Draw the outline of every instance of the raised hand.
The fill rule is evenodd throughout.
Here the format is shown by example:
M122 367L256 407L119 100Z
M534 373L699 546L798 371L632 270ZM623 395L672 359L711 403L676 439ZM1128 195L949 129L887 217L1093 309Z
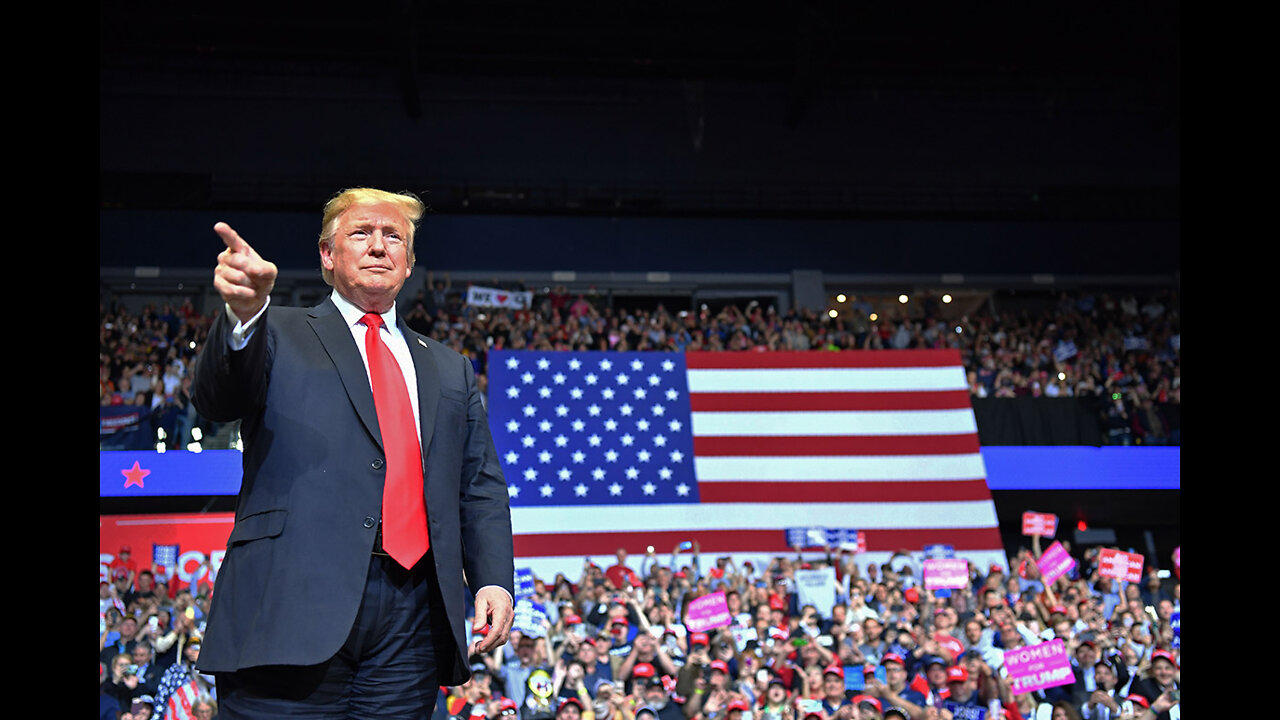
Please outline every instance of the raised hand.
M213 228L226 245L226 249L218 255L218 262L214 275L215 288L239 320L247 321L259 312L265 304L275 282L278 272L276 265L263 259L237 232L224 222L219 222Z

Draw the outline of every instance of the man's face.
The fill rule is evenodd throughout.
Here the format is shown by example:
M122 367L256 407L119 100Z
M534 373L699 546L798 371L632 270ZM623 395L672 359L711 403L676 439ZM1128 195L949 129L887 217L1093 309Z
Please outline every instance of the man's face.
M1166 660L1162 659L1158 659L1152 663L1152 671L1157 681L1162 685L1166 685L1172 682L1175 672L1173 665Z
M965 624L965 630L966 638L970 644L976 643L981 638L982 632L982 628L980 624L976 622L970 622Z
M333 273L333 285L342 295L367 311L385 312L412 271L407 256L411 225L396 206L384 202L370 205L354 205L339 215L333 239L320 247L322 266Z
M137 631L137 625L136 620L131 617L127 617L120 623L119 630L123 639L132 639Z
M521 638L517 645L516 650L518 656L522 661L526 661L532 658L534 651L534 640L526 638Z
M148 663L150 659L150 649L144 644L136 645L131 654L135 665L144 665Z
M557 720L579 720L581 714L576 704L568 703L562 707L557 715Z
M869 642L874 642L879 639L882 628L879 622L872 618L867 618L864 622L864 635Z
M946 676L946 670L940 665L935 663L928 666L926 676L930 684L935 687L945 684Z
M907 675L905 668L902 664L895 662L889 662L884 665L886 672L886 678L891 686L897 687L901 685L905 682Z
M185 647L183 652L188 662L195 664L198 660L200 649L200 644L190 644Z
M836 675L832 674L825 674L823 681L823 688L825 695L829 698L834 698L843 694L845 688L843 679Z
M584 663L587 667L594 667L596 660L596 649L594 645L587 643L582 643L579 647L577 654L578 659Z

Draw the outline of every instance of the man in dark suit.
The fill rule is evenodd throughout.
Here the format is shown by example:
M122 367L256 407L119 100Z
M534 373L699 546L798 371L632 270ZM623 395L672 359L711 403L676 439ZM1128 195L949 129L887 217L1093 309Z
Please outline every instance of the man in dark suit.
M488 652L506 642L513 618L513 547L508 496L472 367L467 358L409 329L395 310L395 298L412 270L414 228L424 209L416 197L356 188L339 194L326 204L318 246L323 275L335 292L314 309L269 307L277 269L223 222L213 228L228 247L219 255L214 282L227 307L214 322L196 364L194 401L201 414L216 421L242 420L243 476L234 525L214 593L198 668L217 677L220 715L227 717L424 718L431 714L439 685L460 685L470 677L469 654ZM464 626L468 587L474 591L473 633L484 635L467 648Z

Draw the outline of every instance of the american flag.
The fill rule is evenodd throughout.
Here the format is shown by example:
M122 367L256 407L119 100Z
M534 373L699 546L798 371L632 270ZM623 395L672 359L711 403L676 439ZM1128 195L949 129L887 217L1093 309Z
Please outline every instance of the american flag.
M197 681L193 679L175 690L168 700L163 715L166 720L196 720L191 708L199 698L200 692Z
M867 552L857 554L859 565L886 561L896 549L919 554L926 545L945 544L983 568L992 563L1006 566L994 506L989 492L963 366L956 349L831 352L641 352L493 351L489 357L488 418L508 485L518 567L529 567L546 580L561 571L575 580L586 556L607 568L617 547L639 556L652 544L662 560L679 542L698 541L704 570L725 554L760 567L775 555L794 555L786 540L787 528L819 527L863 530Z

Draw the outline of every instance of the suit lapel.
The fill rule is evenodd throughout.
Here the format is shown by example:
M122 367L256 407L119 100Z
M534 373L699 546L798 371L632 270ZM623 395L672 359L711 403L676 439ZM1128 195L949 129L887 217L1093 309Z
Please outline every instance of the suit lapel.
M309 322L325 350L336 366L347 393L360 419L379 447L383 449L371 388L363 360L343 317L330 298L309 312Z
M438 368L434 357L421 335L409 329L401 316L397 318L397 324L408 345L413 360L416 377L421 431L420 445L423 457L425 478L425 460L434 430L434 423L441 392Z

